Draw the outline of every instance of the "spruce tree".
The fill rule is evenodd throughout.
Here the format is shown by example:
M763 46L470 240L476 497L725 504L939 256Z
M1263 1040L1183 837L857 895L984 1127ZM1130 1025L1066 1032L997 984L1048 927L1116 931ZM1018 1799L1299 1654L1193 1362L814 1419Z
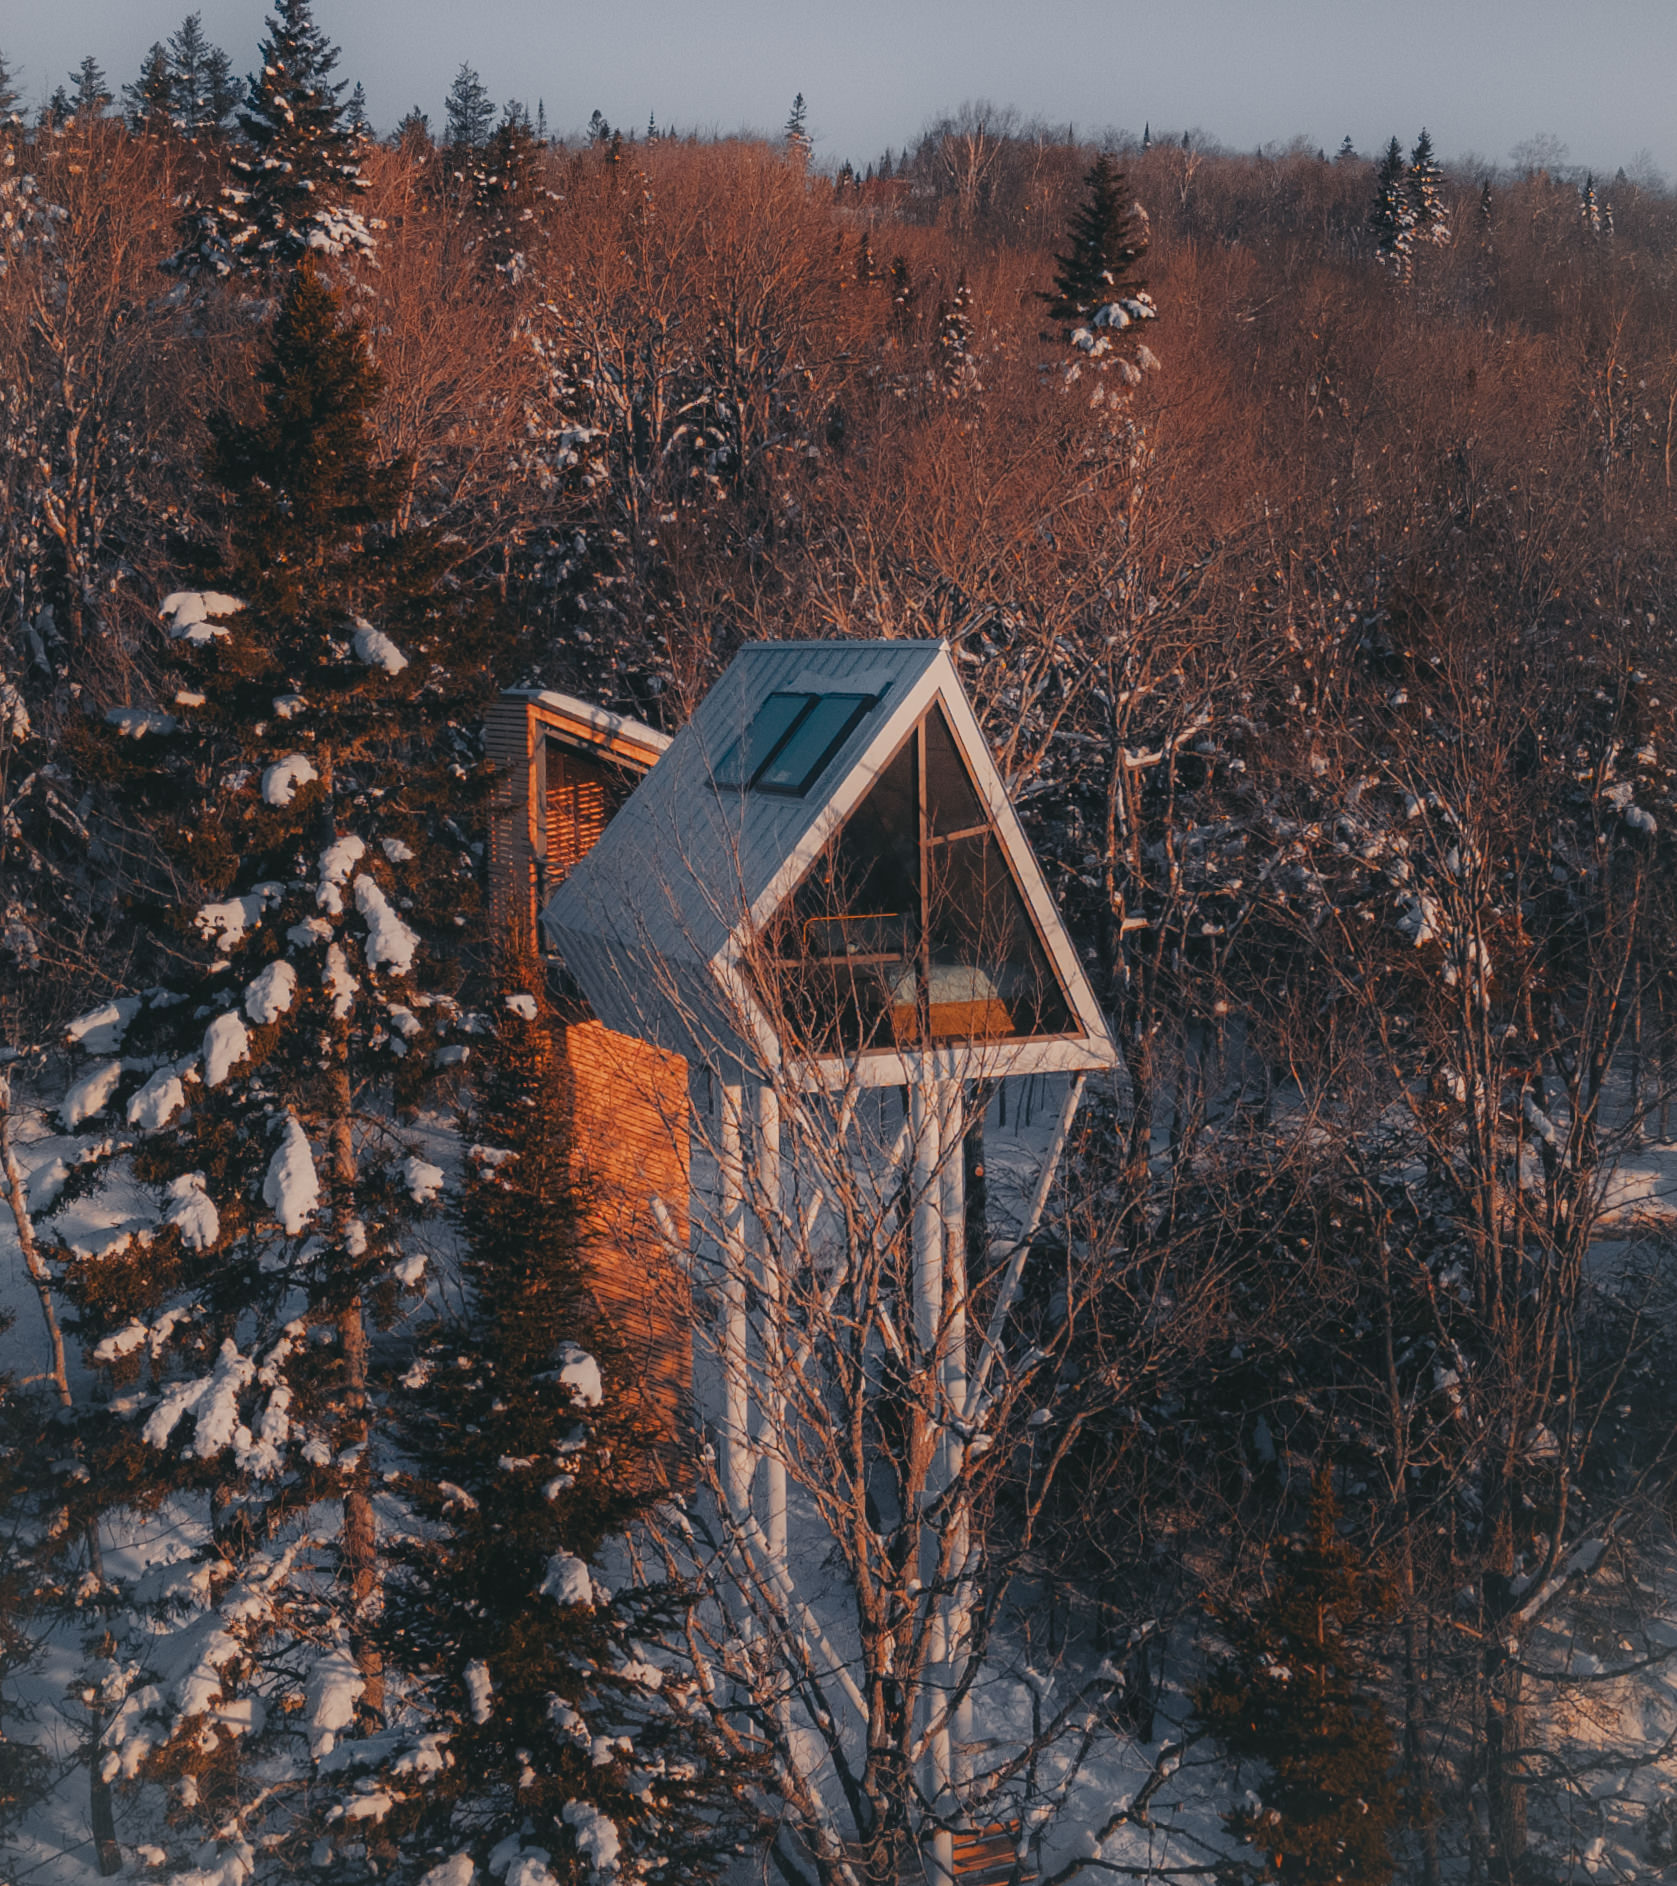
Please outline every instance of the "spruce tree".
M495 121L494 102L475 69L463 62L453 80L446 98L443 144L452 165L463 168L472 154L480 153L487 144Z
M1580 189L1579 208L1580 224L1587 237L1598 238L1602 231L1602 221L1600 205L1593 179L1593 173L1588 173Z
M970 292L964 270L960 275L951 301L940 306L934 343L936 373L946 389L953 395L977 383L970 349L973 333Z
M535 230L543 193L541 183L541 149L525 111L515 100L509 102L502 120L483 153L473 203L484 234L486 258L497 268L519 271Z
M1349 164L1359 161L1359 157L1350 134L1346 134L1343 139L1335 158L1335 162L1341 164Z
M803 95L800 91L795 97L786 122L784 134L787 151L794 161L800 164L806 163L812 150L812 140L807 129L807 112Z
M1443 191L1443 174L1436 160L1429 132L1423 127L1411 153L1406 181L1411 226L1415 241L1441 246L1449 243L1451 234Z
M734 1763L694 1711L693 1672L676 1648L688 1594L669 1585L607 1591L591 1567L607 1537L627 1530L658 1498L655 1482L625 1469L647 1455L629 1365L589 1296L582 1203L573 1190L562 1110L552 1103L562 1074L536 994L511 986L501 994L463 1137L471 1148L459 1212L464 1295L458 1317L434 1325L394 1402L414 1471L403 1487L427 1523L414 1531L384 1610L388 1661L420 1661L435 1671L416 1730L447 1738L450 1761L385 1824L391 1840L419 1866L433 1855L460 1854L489 1869L491 1854L537 1850L560 1878L582 1877L602 1835L620 1852L624 1875L712 1878L751 1822L743 1792L751 1771Z
M888 274L888 287L891 303L889 319L890 332L898 341L905 342L913 336L917 321L916 309L918 294L907 259L899 254L893 257Z
M243 140L230 159L231 176L216 202L190 215L177 266L275 281L308 250L331 256L372 253L373 236L353 202L366 188L358 167L357 141L343 121L342 84L331 81L340 54L313 20L310 0L277 0L277 11L267 19L259 71L248 80L246 105L237 117Z
M348 130L358 141L365 142L372 138L372 126L367 111L364 85L358 80L352 89L350 97L345 109L345 123Z
M1227 1816L1230 1830L1263 1853L1270 1877L1295 1886L1383 1886L1393 1871L1390 1841L1404 1817L1394 1773L1394 1734L1374 1691L1375 1671L1356 1644L1357 1635L1386 1608L1385 1593L1338 1534L1339 1511L1328 1470L1315 1476L1306 1536L1285 1546L1270 1592L1248 1613L1225 1609L1217 1619L1231 1653L1196 1694L1195 1712L1232 1755L1265 1765L1256 1805Z
M90 1501L177 1502L201 1528L166 1588L107 1567L105 1694L114 1710L101 1757L112 1778L175 1787L172 1842L226 1841L216 1860L288 1881L323 1873L360 1756L332 1751L382 1722L396 1701L375 1634L383 1572L373 1501L387 1466L371 1360L376 1328L420 1282L426 1259L416 1228L435 1211L443 1175L398 1123L433 1060L454 1061L456 922L475 910L475 866L460 821L471 801L460 725L481 711L489 652L482 621L439 591L427 547L394 527L408 468L380 458L370 416L381 387L364 339L309 255L289 277L261 370L259 411L217 421L207 468L226 505L227 537L202 568L213 587L168 597L159 660L169 712L143 703L112 707L113 737L83 757L125 816L152 833L167 868L132 905L139 958L162 985L77 1025L82 1061L61 1113L65 1131L96 1131L83 1176L151 1193L160 1219L148 1245L90 1260L60 1250L91 1362L129 1390L89 1423ZM356 1852L353 1815L337 1831Z
M2 53L0 53L0 129L17 122L21 96L16 85L15 75Z
M126 119L131 131L156 135L173 128L175 120L174 87L167 49L162 42L154 42L147 54L138 78L124 87L123 97Z
M85 57L70 77L74 90L70 97L71 114L80 121L91 122L103 117L113 101L113 96L108 88L103 70L98 61L90 54Z
M1130 198L1126 178L1103 151L1084 178L1084 197L1070 221L1067 251L1057 256L1052 289L1041 296L1054 320L1076 326L1090 321L1105 307L1118 306L1128 309L1131 302L1147 312L1129 318L1150 318L1153 306L1143 292L1145 282L1135 273L1149 246L1146 226Z
M210 42L203 33L200 13L189 13L168 43L175 123L183 135L192 140L219 130L238 100L228 56Z
M1391 268L1400 281L1410 280L1413 257L1413 207L1407 186L1407 172L1399 140L1393 136L1377 170L1375 199L1369 218L1380 260Z

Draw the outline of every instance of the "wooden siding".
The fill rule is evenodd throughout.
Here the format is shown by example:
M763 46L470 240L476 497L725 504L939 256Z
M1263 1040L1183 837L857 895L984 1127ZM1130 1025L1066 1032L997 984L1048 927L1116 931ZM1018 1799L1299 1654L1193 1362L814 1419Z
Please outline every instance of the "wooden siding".
M561 1024L556 1034L563 1092L555 1098L568 1109L573 1168L587 1230L595 1297L629 1364L626 1374L652 1436L647 1455L658 1476L678 1480L691 1418L692 1349L690 1285L670 1241L686 1252L689 1222L688 1076L685 1061L587 1020ZM659 1225L654 1198L664 1207L668 1227Z

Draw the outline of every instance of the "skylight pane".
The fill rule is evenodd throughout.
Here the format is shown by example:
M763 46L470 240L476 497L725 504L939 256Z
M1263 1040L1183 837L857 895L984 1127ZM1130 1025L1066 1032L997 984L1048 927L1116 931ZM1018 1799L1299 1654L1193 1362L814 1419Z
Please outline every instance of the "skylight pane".
M819 695L803 718L795 722L777 749L756 774L751 783L765 792L799 796L808 790L862 714L872 704L873 696L857 694Z
M752 784L755 775L817 697L806 692L772 694L754 717L742 736L729 750L715 770L714 778L719 785L744 788Z

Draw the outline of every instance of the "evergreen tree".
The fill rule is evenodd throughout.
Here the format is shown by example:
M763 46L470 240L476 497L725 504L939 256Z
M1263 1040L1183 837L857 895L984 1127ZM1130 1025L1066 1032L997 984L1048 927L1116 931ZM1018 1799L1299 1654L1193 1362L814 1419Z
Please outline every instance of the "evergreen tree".
M541 198L541 150L525 110L515 100L509 102L502 120L484 152L473 203L485 233L486 255L495 267L519 271L533 231Z
M2 53L0 53L0 128L17 122L21 97L16 84L15 74Z
M191 139L220 130L237 102L237 90L227 55L208 41L202 30L201 14L189 13L168 43L175 122L183 135Z
M561 1072L536 996L516 988L503 994L464 1137L473 1150L461 1201L463 1305L459 1317L435 1325L395 1402L415 1471L405 1489L428 1523L416 1530L385 1610L387 1657L423 1664L447 1679L430 1685L419 1730L447 1736L451 1762L385 1824L390 1838L419 1865L434 1854L462 1851L488 1871L491 1853L539 1847L559 1878L582 1877L595 1833L608 1826L626 1876L658 1875L675 1860L681 1880L713 1878L752 1821L743 1790L748 1778L691 1710L694 1674L674 1648L688 1594L670 1587L628 1587L610 1597L588 1569L605 1540L648 1512L659 1494L656 1478L625 1469L648 1458L629 1367L591 1301L561 1109L552 1104Z
M944 385L953 395L977 383L971 353L973 330L970 293L964 270L960 275L951 301L940 307L934 343L936 372Z
M62 1110L67 1131L92 1118L123 1124L93 1149L84 1176L152 1190L163 1218L148 1250L85 1262L62 1250L91 1363L150 1388L89 1417L90 1501L173 1499L202 1518L196 1553L165 1592L113 1569L103 1599L111 1646L99 1678L114 1709L103 1756L112 1776L175 1784L171 1840L226 1840L215 1862L280 1881L323 1876L361 1755L331 1751L382 1722L393 1693L375 1632L383 1569L372 1500L386 1465L370 1356L374 1325L421 1276L412 1224L432 1212L443 1176L399 1130L396 1117L454 1023L453 920L475 901L475 874L458 819L469 802L456 727L488 692L483 626L440 597L426 549L393 527L407 467L379 459L370 416L381 387L363 336L307 255L289 277L262 368L260 412L216 422L208 468L227 505L228 543L205 571L221 588L172 595L163 605L174 712L114 708L105 788L155 835L170 865L154 901L133 906L140 947L171 984L73 1029L90 1059ZM243 1724L234 1738L205 1731L206 1720Z
M807 162L812 149L812 140L807 129L807 112L803 95L800 91L795 97L786 122L784 134L788 154L799 164Z
M649 112L649 116L645 136L646 143L650 145L659 141L659 133L656 123L655 113Z
M854 272L854 279L859 286L867 287L879 278L868 232L864 229L858 237Z
M154 42L147 54L138 79L124 87L123 97L126 121L133 132L159 134L172 128L175 120L173 79L166 46L161 42Z
M599 110L595 109L591 115L588 126L589 141L597 146L606 144L612 136L612 128Z
M1343 139L1335 158L1336 163L1343 164L1348 164L1360 161L1359 157L1350 134L1346 134Z
M891 333L902 343L912 338L917 322L916 307L918 296L909 265L905 257L899 254L894 257L889 267L888 284L891 301L889 324Z
M1142 143L1142 149L1144 152L1150 149L1152 143L1150 131L1150 122L1144 124L1144 133Z
M1370 226L1374 233L1378 257L1404 282L1410 279L1413 255L1413 206L1407 186L1407 173L1400 144L1394 135L1381 161L1376 177L1376 194L1370 217Z
M88 123L103 117L114 99L108 88L102 67L92 55L87 55L70 77L74 90L70 98L71 115Z
M1393 1871L1390 1842L1404 1815L1393 1773L1395 1754L1392 1728L1372 1690L1374 1672L1355 1645L1356 1634L1384 1609L1385 1595L1338 1533L1339 1512L1327 1469L1316 1474L1306 1537L1284 1548L1274 1585L1251 1613L1224 1611L1218 1621L1231 1653L1196 1696L1196 1712L1232 1755L1265 1765L1256 1805L1227 1816L1230 1829L1265 1855L1271 1877L1293 1886L1383 1886Z
M1423 127L1412 151L1405 183L1414 241L1442 246L1450 241L1451 234L1443 191L1443 175L1436 160L1429 132Z
M364 85L358 80L352 89L345 111L345 125L353 137L361 142L370 141L374 132L367 112Z
M1600 206L1593 179L1593 173L1588 173L1580 190L1579 212L1581 225L1586 235L1592 238L1599 237L1602 231L1602 222Z
M358 167L357 140L345 126L340 98L343 86L330 78L340 56L313 19L310 0L276 0L277 11L267 19L259 71L248 80L246 105L237 117L243 140L230 159L231 176L216 203L187 216L185 245L175 263L185 269L206 267L221 275L239 272L267 280L310 250L328 255L371 254L373 236L352 201L366 189Z
M63 85L58 85L41 111L40 122L44 127L55 130L60 129L67 123L73 114L74 108L70 94Z
M421 158L429 154L432 148L428 115L415 103L397 124L393 140L395 147L414 158Z
M1129 312L1129 319L1149 319L1153 311L1136 270L1148 249L1148 234L1138 206L1130 201L1126 178L1103 151L1084 178L1085 196L1071 219L1066 252L1057 256L1052 290L1041 296L1055 320L1074 325L1090 322L1109 305L1130 310L1132 302L1142 313Z
M488 143L495 120L493 100L475 69L464 61L455 76L445 102L444 148L453 164L464 167L468 154L481 152Z

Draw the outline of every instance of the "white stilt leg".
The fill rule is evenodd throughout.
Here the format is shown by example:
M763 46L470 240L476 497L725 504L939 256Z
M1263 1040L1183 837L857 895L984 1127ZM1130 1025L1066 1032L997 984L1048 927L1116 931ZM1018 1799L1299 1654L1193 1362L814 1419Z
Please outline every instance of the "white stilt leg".
M758 1253L763 1304L763 1379L758 1399L761 1420L764 1527L770 1558L779 1569L785 1567L787 1542L784 1397L780 1379L783 1357L780 1266L781 1124L779 1097L773 1087L765 1083L756 1089L757 1110L755 1148Z
M920 1082L911 1089L911 1119L914 1150L913 1181L913 1237L915 1328L918 1346L934 1379L942 1375L941 1338L943 1319L945 1242L941 1123L942 1099L936 1084ZM927 1706L933 1712L942 1707L935 1689L945 1661L946 1604L936 1599L929 1625ZM946 1729L932 1738L927 1791L941 1809L946 1808L949 1782L949 1737ZM952 1840L948 1832L936 1832L926 1844L927 1878L936 1886L946 1886L953 1878ZM929 1583L937 1575L938 1541L928 1527L921 1544L921 1578ZM934 1465L928 1498L941 1490L941 1444L936 1434L927 1437Z
M965 1100L963 1083L957 1081L947 1084L942 1125L944 1249L946 1323L944 1382L952 1421L960 1424L966 1415L968 1376L965 1163ZM944 1646L947 1689L953 1692L965 1667L971 1594L965 1567L970 1545L970 1511L963 1493L951 1518L950 1560L958 1581L945 1602ZM957 1789L970 1778L971 1700L969 1692L952 1715L946 1771ZM963 1473L965 1451L958 1426L952 1426L946 1438L946 1484L958 1483Z
M723 1279L722 1367L724 1392L723 1439L723 1489L732 1517L741 1522L749 1515L753 1466L749 1426L747 1358L747 1268L742 1130L743 1094L740 1085L722 1084L720 1095L719 1160L721 1193L720 1238Z

